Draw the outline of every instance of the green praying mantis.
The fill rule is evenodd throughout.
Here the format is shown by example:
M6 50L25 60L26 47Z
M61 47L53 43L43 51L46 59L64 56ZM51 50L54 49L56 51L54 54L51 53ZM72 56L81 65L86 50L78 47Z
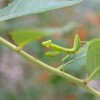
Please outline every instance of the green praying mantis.
M42 45L48 48L51 48L55 51L50 52L46 52L45 55L48 56L54 57L58 55L63 52L64 52L68 55L62 59L62 65L65 63L63 63L65 59L66 59L72 54L78 53L76 52L79 50L80 46L80 36L79 38L78 34L76 34L74 39L74 43L72 48L68 48L62 47L51 42L53 41L49 40L42 42Z
M48 48L49 48L49 47L53 49L55 51L50 52L46 52L45 55L50 56L56 56L62 52L64 52L69 55L72 54L76 53L79 49L80 47L80 39L78 35L76 34L74 41L74 43L73 48L67 48L59 46L51 42L53 41L49 40L42 42L42 45Z

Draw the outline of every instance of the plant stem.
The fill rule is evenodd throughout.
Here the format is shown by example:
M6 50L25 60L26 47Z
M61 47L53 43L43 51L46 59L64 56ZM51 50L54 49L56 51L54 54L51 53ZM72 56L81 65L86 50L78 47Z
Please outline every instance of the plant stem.
M85 81L86 84L91 81L91 80L94 76L99 69L100 71L100 66L96 68L91 74Z
M44 63L32 56L22 50L21 51L17 51L16 49L17 47L6 40L1 37L0 38L0 42L11 49L18 54L19 54L28 60L29 60L35 63L44 69L45 69L50 72L60 76L66 79L67 80L68 80L77 84L88 90L88 91L96 96L100 97L100 93L98 92L97 91L86 84L84 84L84 80L79 79L73 76L66 73L64 73L64 72L54 68L53 67L48 65Z
M61 63L60 67L59 65L57 69L62 71L64 66L66 65L64 64L62 65Z

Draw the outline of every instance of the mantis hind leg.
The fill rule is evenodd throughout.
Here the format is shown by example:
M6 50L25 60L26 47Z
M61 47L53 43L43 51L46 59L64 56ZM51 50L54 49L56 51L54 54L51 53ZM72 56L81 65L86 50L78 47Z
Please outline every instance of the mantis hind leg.
M65 78L65 72L64 67L65 61L64 63L65 59L66 59L70 56L68 55L62 59L62 70Z
M65 74L64 63L65 65L65 59L66 59L71 55L67 55L67 56L63 58L61 64L62 62L62 70Z

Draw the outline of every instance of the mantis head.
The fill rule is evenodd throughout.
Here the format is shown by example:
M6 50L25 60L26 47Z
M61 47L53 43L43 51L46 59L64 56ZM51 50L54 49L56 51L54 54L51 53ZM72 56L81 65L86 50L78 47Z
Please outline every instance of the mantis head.
M48 48L52 42L51 40L47 40L47 41L42 42L42 45Z

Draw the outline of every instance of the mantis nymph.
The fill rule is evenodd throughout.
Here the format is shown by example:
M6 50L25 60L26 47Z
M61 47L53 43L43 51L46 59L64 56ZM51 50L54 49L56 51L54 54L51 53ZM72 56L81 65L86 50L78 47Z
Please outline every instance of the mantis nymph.
M53 41L49 40L42 42L42 45L48 48L50 47L51 48L55 51L53 52L47 52L46 55L49 56L50 55L55 56L61 53L62 52L64 52L69 55L70 54L76 53L79 49L80 47L80 39L78 35L76 34L74 41L74 43L73 48L65 48L57 45L51 42Z
M53 49L55 51L50 52L46 52L45 55L48 56L52 56L53 57L58 55L62 52L64 52L68 55L62 59L62 66L63 64L64 59L66 59L70 54L74 54L79 50L80 46L80 37L76 34L75 38L74 39L74 43L73 48L67 48L59 46L51 42L53 41L49 40L42 42L42 45L48 48L49 48L49 47Z

